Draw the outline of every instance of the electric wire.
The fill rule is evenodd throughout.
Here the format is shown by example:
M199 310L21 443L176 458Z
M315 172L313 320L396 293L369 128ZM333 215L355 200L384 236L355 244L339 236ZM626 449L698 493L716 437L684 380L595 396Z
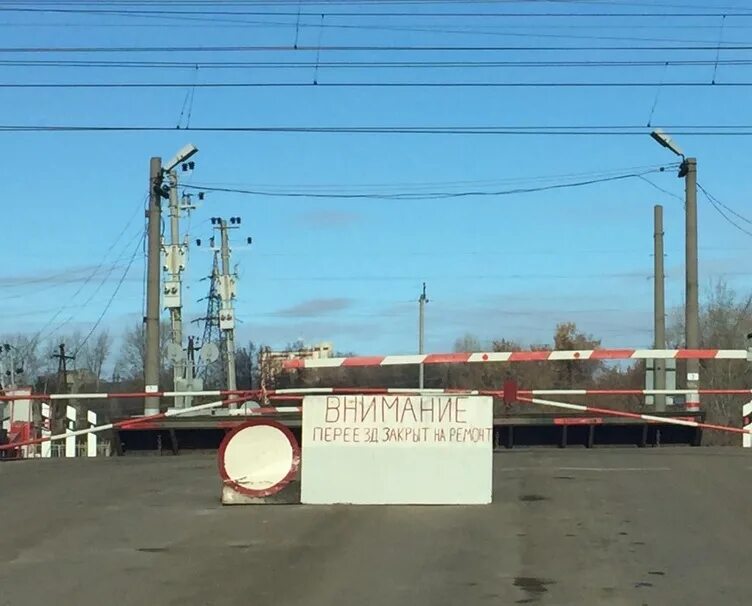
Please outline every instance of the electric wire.
M490 191L474 190L455 192L430 192L420 193L412 192L390 193L372 193L300 192L294 191L280 192L224 187L202 186L198 184L185 185L184 188L212 192L233 193L265 197L348 199L408 200L431 200L470 197L491 197L547 191L585 186L634 178L663 171L666 167L662 167L638 173L630 173L555 184Z
M707 190L698 183L698 187L703 193L713 207L725 220L739 231L747 235L752 236L752 232L738 223L731 215L733 215L746 222L752 224L752 221L738 213L712 196Z
M334 69L464 69L531 68L599 68L624 67L649 67L664 68L668 66L676 67L733 66L741 67L752 66L752 59L720 59L716 61L707 59L667 60L631 60L501 60L483 61L479 60L427 61L358 61L354 60L340 61L318 61L319 68ZM0 66L7 67L36 68L41 67L60 67L82 69L155 69L175 68L194 71L198 68L204 71L242 69L307 69L315 67L315 61L199 61L195 62L156 60L131 61L127 60L0 59Z
M616 52L655 51L687 52L704 51L717 52L718 44L702 44L670 45L530 45L389 45L324 45L320 46L264 45L145 46L36 46L0 47L0 54L49 54L54 53L69 54L132 53L215 53L290 52L299 53L303 51L315 52L319 49L323 52L427 52L431 53L462 52L589 52L612 51ZM752 51L752 44L732 44L724 43L720 48L724 51Z
M62 83L37 82L31 83L9 82L0 82L0 89L152 89L195 88L218 89L270 88L442 88L643 88L647 87L694 88L745 88L752 87L752 81L709 82L699 81L657 82L647 81L597 82L579 81L517 82L505 81L473 82L451 81L438 82L392 81L376 82L372 81L324 82L316 81L280 82L202 82L193 84L184 82L84 82Z
M109 310L112 304L127 276L137 256L139 250L145 238L145 233L142 232L129 261L104 308L93 325L90 330L84 338L78 345L73 354L74 358L96 330L104 317Z
M702 185L698 183L698 188L709 198L729 212L733 215L745 222L752 225L752 220L742 215L736 211L719 200L702 187Z
M30 340L27 350L24 355L28 354L31 349L37 345L45 331L52 325L63 312L71 306L76 298L91 281L102 269L108 256L117 245L131 225L142 205L139 205L134 213L128 220L122 229L102 255L100 261L86 277L79 287L56 312L53 316L51 316L33 336ZM113 271L118 259L114 261L107 275ZM57 332L60 328L60 326L52 332Z
M191 126L179 129L183 132L259 133L322 134L457 135L575 136L646 136L651 130L642 125L608 127L608 126L574 126L535 126L523 127L509 126L505 127L483 126L466 127L458 126L409 127L357 126ZM134 133L147 132L175 132L175 126L140 125L76 125L70 124L42 125L0 124L0 132L69 132L92 133L130 132ZM752 125L717 126L698 126L684 126L681 130L673 130L672 135L693 136L720 136L743 137L752 135Z

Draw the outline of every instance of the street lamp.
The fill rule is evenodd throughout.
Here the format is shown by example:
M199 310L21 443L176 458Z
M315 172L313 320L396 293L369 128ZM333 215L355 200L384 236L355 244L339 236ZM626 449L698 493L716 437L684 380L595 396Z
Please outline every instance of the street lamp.
M651 137L661 145L683 159L677 176L685 178L685 340L687 349L699 349L699 305L698 282L697 191L697 160L693 157L686 157L680 147L662 130L658 129L651 132ZM699 359L687 360L687 389L694 391L687 395L686 406L687 411L700 411L699 395L695 391L699 386Z
M660 129L656 129L651 132L651 137L660 144L660 145L669 149L678 156L684 158L685 156L683 152L679 146L665 133Z
M170 270L170 287L180 291L180 281L179 272L182 268L179 261L182 257L182 246L179 240L179 204L177 188L178 182L176 168L187 162L198 152L198 147L188 143L166 164L162 163L161 157L152 157L150 162L149 189L150 195L147 214L147 272L145 329L144 392L151 393L159 391L160 368L160 301L162 290L160 283L161 277L162 224L161 199L165 196L169 201L171 238L167 249L167 266ZM179 295L169 300L173 340L182 343L181 305ZM159 412L159 398L155 396L145 397L145 414L155 414ZM176 375L181 370L176 366L174 371ZM168 184L162 183L167 176Z

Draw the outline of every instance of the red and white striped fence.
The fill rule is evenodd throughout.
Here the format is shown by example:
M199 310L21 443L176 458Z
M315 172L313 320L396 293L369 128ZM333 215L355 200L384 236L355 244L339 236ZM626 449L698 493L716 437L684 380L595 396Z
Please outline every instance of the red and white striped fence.
M700 349L677 349L673 350L655 349L595 349L591 350L559 350L503 352L444 353L432 354L372 356L363 356L332 358L296 358L282 361L282 366L286 369L341 367L367 367L401 365L418 365L517 362L595 360L664 359L686 360L691 359L710 359L747 360L748 350Z
M12 393L0 394L0 401L31 400L49 401L75 399L127 399L153 397L208 396L225 398L217 401L92 427L0 446L1 451L91 434L115 428L126 428L165 418L199 412L232 404L243 404L227 411L227 416L251 416L300 413L302 406L260 406L248 403L252 399L262 397L272 400L289 400L315 394L371 394L432 395L449 394L488 395L503 399L508 403L519 401L585 412L717 430L745 434L745 446L752 446L752 402L744 405L744 428L717 425L667 417L625 412L619 410L545 400L538 396L673 395L751 395L752 389L724 388L690 390L686 389L546 389L518 390L514 383L508 383L503 390L329 387L292 388L266 391L248 390L161 391L59 394L46 394ZM586 351L522 352L483 354L446 354L455 361L523 361L599 359L639 359L660 357L682 359L746 359L747 350L590 350ZM388 356L380 358L351 358L287 361L311 363L315 366L354 366L385 365L403 363L394 360L419 359L427 363L447 363L446 356L434 355L423 356ZM494 359L481 359L493 355Z
M55 441L64 440L68 438L84 435L91 433L97 433L115 428L122 428L150 422L168 417L211 409L239 401L231 399L217 401L181 409L174 409L164 412L125 420L113 423L109 423L85 429L77 430L8 444L0 445L0 451L4 450L8 450Z
M241 397L258 393L258 391L240 390L205 390L201 391L158 391L126 392L122 393L114 392L67 393L53 394L34 394L0 393L0 401L29 400L59 400L82 399L130 399L152 397L199 397L203 396L210 397L224 397L237 396Z
M527 396L565 392L574 395L597 395L661 393L671 394L688 390L517 390L514 385L504 390L418 389L309 388L277 390L271 394L282 398L297 397L314 394L339 393L353 393L434 395L442 394L492 395L510 401L516 401L581 412L626 418L734 433L744 435L744 446L752 446L752 402L744 405L744 428L707 423L687 419L628 412L614 409L562 402ZM180 409L173 408L161 413L134 418L54 435L1 445L0 450L12 450L43 443L69 439L78 436L102 432L116 428L129 428L162 419L194 413L230 405L244 404L240 407L228 410L228 416L253 416L302 412L302 406L277 406L255 407L247 405L250 395L238 396ZM700 393L746 395L752 392L746 389L699 390ZM119 394L123 397L141 397L136 394ZM36 394L36 399L49 398L49 395ZM185 392L163 392L167 394L181 395Z
M83 393L41 394L0 394L0 401L35 400L45 401L101 399L136 399L154 395L167 398L192 396L229 397L247 403L237 414L243 414L262 411L264 413L271 411L292 412L294 410L284 410L279 407L268 408L253 408L247 404L249 400L263 398L281 400L298 399L308 395L347 394L442 395L442 394L485 395L508 399L508 392L503 389L423 388L310 387L305 388L287 388L262 391L258 390L230 391L225 390L165 392ZM713 388L692 390L688 389L589 389L518 389L514 393L526 396L548 396L555 395L578 396L612 396L673 395L752 395L752 388Z
M0 445L0 451L7 450L15 450L21 448L55 441L66 440L79 436L97 433L117 428L129 428L167 418L196 413L230 405L247 404L248 397L231 397L231 398L179 409L175 408L155 414L142 416L96 426L85 429L70 431L64 433L46 436ZM300 406L293 406L281 407L277 406L267 407L253 407L247 406L228 410L228 416L254 416L289 413L300 413L302 409Z

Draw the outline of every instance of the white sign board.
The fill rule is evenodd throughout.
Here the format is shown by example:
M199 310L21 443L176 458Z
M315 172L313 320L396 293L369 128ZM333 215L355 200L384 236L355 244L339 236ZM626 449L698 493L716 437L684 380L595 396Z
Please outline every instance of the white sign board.
M301 502L313 504L349 503L356 504L486 504L492 501L492 398L463 396L332 395L305 397L303 406Z

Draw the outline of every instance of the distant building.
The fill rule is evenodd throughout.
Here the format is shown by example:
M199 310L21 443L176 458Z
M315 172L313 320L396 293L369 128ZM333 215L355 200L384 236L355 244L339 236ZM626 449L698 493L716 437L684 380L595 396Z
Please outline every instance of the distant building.
M333 344L330 342L322 342L317 344L309 346L303 346L295 350L273 350L268 347L262 347L259 352L259 364L261 384L262 390L273 389L276 382L276 377L282 370L282 361L296 358L313 359L331 358L333 355Z
M262 363L281 364L282 361L297 358L315 359L328 358L332 357L333 353L333 346L331 342L322 342L316 345L306 346L296 350L272 350L269 348L262 348L260 352L260 358Z
M71 387L84 385L88 385L96 383L97 379L96 375L88 369L83 368L81 369L68 370L66 377L68 386Z

